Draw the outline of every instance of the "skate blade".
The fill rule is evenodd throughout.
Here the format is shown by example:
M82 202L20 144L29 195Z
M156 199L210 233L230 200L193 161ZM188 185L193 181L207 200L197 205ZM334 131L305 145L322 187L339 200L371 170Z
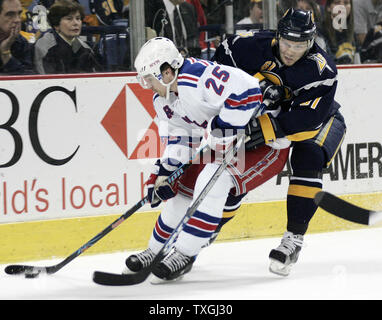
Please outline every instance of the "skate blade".
M149 282L154 285L166 284L176 282L182 279L183 277L183 275L182 275L175 279L169 280L163 279L156 276L152 274L149 279Z
M290 272L293 265L293 264L286 265L284 264L279 261L272 259L270 259L269 271L272 273L285 277L289 275Z

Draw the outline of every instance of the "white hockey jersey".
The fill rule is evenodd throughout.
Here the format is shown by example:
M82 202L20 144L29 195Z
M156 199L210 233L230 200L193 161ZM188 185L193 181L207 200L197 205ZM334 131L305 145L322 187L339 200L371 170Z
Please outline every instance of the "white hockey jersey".
M158 125L160 137L167 139L167 145L161 161L176 166L188 162L191 156L192 144L200 142L208 123L212 118L217 117L216 123L220 129L244 129L252 116L259 116L262 112L262 96L259 86L258 80L239 69L214 63L209 61L192 58L187 58L179 71L177 81L178 93L171 93L168 100L156 94L152 97L157 116L156 121Z

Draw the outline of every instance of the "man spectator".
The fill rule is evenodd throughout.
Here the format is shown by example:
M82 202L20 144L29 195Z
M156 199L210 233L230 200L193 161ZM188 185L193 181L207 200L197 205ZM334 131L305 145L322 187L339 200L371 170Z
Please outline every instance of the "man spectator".
M152 28L158 36L169 38L175 43L179 50L193 57L200 57L201 50L199 43L199 35L197 15L194 6L184 0L145 0L145 16L146 26Z
M250 1L249 10L249 16L246 17L237 22L237 24L259 24L263 23L263 21L262 0L252 0Z
M366 35L370 29L374 28L378 21L382 21L382 0L353 0L354 12L354 31L356 38L358 46L362 46L364 42Z
M28 74L32 73L33 67L32 63L33 59L33 52L32 45L20 34L21 28L21 20L22 6L19 0L0 0L0 74Z

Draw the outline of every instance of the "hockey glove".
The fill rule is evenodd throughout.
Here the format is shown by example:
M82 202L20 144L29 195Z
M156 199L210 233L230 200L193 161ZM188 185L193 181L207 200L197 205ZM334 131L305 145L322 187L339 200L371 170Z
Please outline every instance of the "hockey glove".
M263 98L263 102L267 107L268 110L271 110L276 109L285 98L286 96L284 87L280 85L276 85L274 84L270 81L266 79L260 81L260 88L262 92Z
M277 139L286 137L278 122L272 115L267 113L257 118L251 119L251 120L246 127L246 134L250 139L245 143L246 150L253 150L257 148L266 144L272 145Z
M173 172L173 171L165 169L164 165L160 163L159 158L155 164L155 169L146 182L147 188L148 188L147 193L148 199L150 203L152 208L158 207L161 202L172 198L176 195L177 191L176 189L177 185L177 181L171 184L169 184L166 180ZM178 167L167 165L167 167L175 170Z

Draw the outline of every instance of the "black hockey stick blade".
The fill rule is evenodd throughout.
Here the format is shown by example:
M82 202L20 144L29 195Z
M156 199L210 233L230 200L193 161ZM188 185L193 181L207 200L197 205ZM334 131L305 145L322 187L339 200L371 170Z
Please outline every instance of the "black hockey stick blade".
M44 267L40 267L25 265L9 265L4 269L5 273L12 275L31 274L37 274L44 273L48 274L50 273L48 268Z
M141 283L145 281L150 274L152 270L143 270L134 274L118 274L99 271L95 271L93 274L93 281L98 284L103 285L112 286L116 286L133 285Z
M328 192L324 191L319 191L315 196L314 200L317 205L326 211L336 216L349 221L360 224L370 226L382 220L382 213L380 210L379 212L359 207L344 200Z
M93 274L93 281L98 284L102 285L113 286L123 286L134 285L139 284L145 281L150 275L155 265L165 257L166 253L163 247L155 257L151 265L135 273L127 274L118 274L99 271L95 271Z

